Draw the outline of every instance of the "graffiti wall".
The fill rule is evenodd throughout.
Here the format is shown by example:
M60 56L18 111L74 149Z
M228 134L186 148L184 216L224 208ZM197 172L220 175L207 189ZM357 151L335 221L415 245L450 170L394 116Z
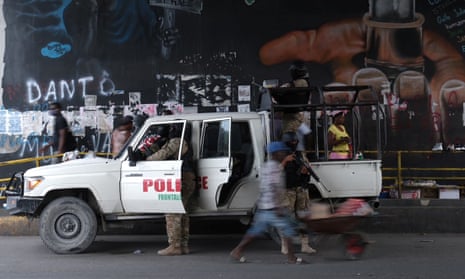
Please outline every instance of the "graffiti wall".
M289 66L295 60L303 60L310 73L309 82L314 85L341 84L372 85L383 103L388 121L388 149L427 150L465 147L465 27L465 0L360 0L354 1L238 0L2 0L3 16L3 69L0 118L0 161L39 156L39 148L47 142L50 132L47 110L49 102L59 101L66 108L65 115L81 148L108 152L114 117L121 115L155 115L168 108L177 113L222 111L254 111L257 107L257 99L266 81L277 80L278 85L290 81ZM369 131L370 111L361 111L365 126ZM368 147L371 139L369 132L365 139Z

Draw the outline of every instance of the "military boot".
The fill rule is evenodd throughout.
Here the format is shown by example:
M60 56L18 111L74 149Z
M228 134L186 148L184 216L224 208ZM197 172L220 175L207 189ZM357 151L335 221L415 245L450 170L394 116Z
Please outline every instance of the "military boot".
M182 255L183 254L189 254L190 252L189 247L186 245L185 245L181 246Z
M307 235L301 235L301 252L309 254L316 253L316 250L309 246L309 239Z
M161 256L169 256L180 255L184 254L182 252L181 246L171 244L166 248L158 251L157 254Z

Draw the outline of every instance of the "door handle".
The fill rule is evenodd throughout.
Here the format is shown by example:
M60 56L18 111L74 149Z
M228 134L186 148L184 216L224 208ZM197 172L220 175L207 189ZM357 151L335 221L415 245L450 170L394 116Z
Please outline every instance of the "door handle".
M127 177L141 177L144 175L141 173L133 173L125 175Z
M220 169L220 172L227 172L227 170L225 169Z

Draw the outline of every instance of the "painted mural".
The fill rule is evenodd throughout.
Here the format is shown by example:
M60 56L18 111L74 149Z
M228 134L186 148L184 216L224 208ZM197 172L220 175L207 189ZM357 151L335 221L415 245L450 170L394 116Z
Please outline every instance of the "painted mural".
M436 150L465 147L465 0L358 0L354 1L248 0L3 0L3 15L5 22L5 44L0 117L0 161L39 156L38 149L49 140L47 106L51 101L60 101L66 109L65 115L82 150L109 151L113 119L118 115L159 114L165 108L178 113L224 111L252 111L257 109L258 99L268 81L277 80L278 85L290 81L289 66L295 60L304 61L310 73L309 82L314 85L343 84L372 85L383 103L388 121L388 150ZM372 144L371 111L360 111L365 122L361 127L367 149ZM336 95L328 99L342 99Z

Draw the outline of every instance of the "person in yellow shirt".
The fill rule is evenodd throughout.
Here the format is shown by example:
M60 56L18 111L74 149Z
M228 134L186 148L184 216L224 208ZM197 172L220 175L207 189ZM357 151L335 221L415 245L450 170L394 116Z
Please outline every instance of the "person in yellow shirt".
M345 121L345 117L346 111L335 111L332 113L333 117L333 121L332 125L328 128L328 144L331 149L329 156L329 159L348 159L351 157L351 153L350 149L351 139L344 125Z

